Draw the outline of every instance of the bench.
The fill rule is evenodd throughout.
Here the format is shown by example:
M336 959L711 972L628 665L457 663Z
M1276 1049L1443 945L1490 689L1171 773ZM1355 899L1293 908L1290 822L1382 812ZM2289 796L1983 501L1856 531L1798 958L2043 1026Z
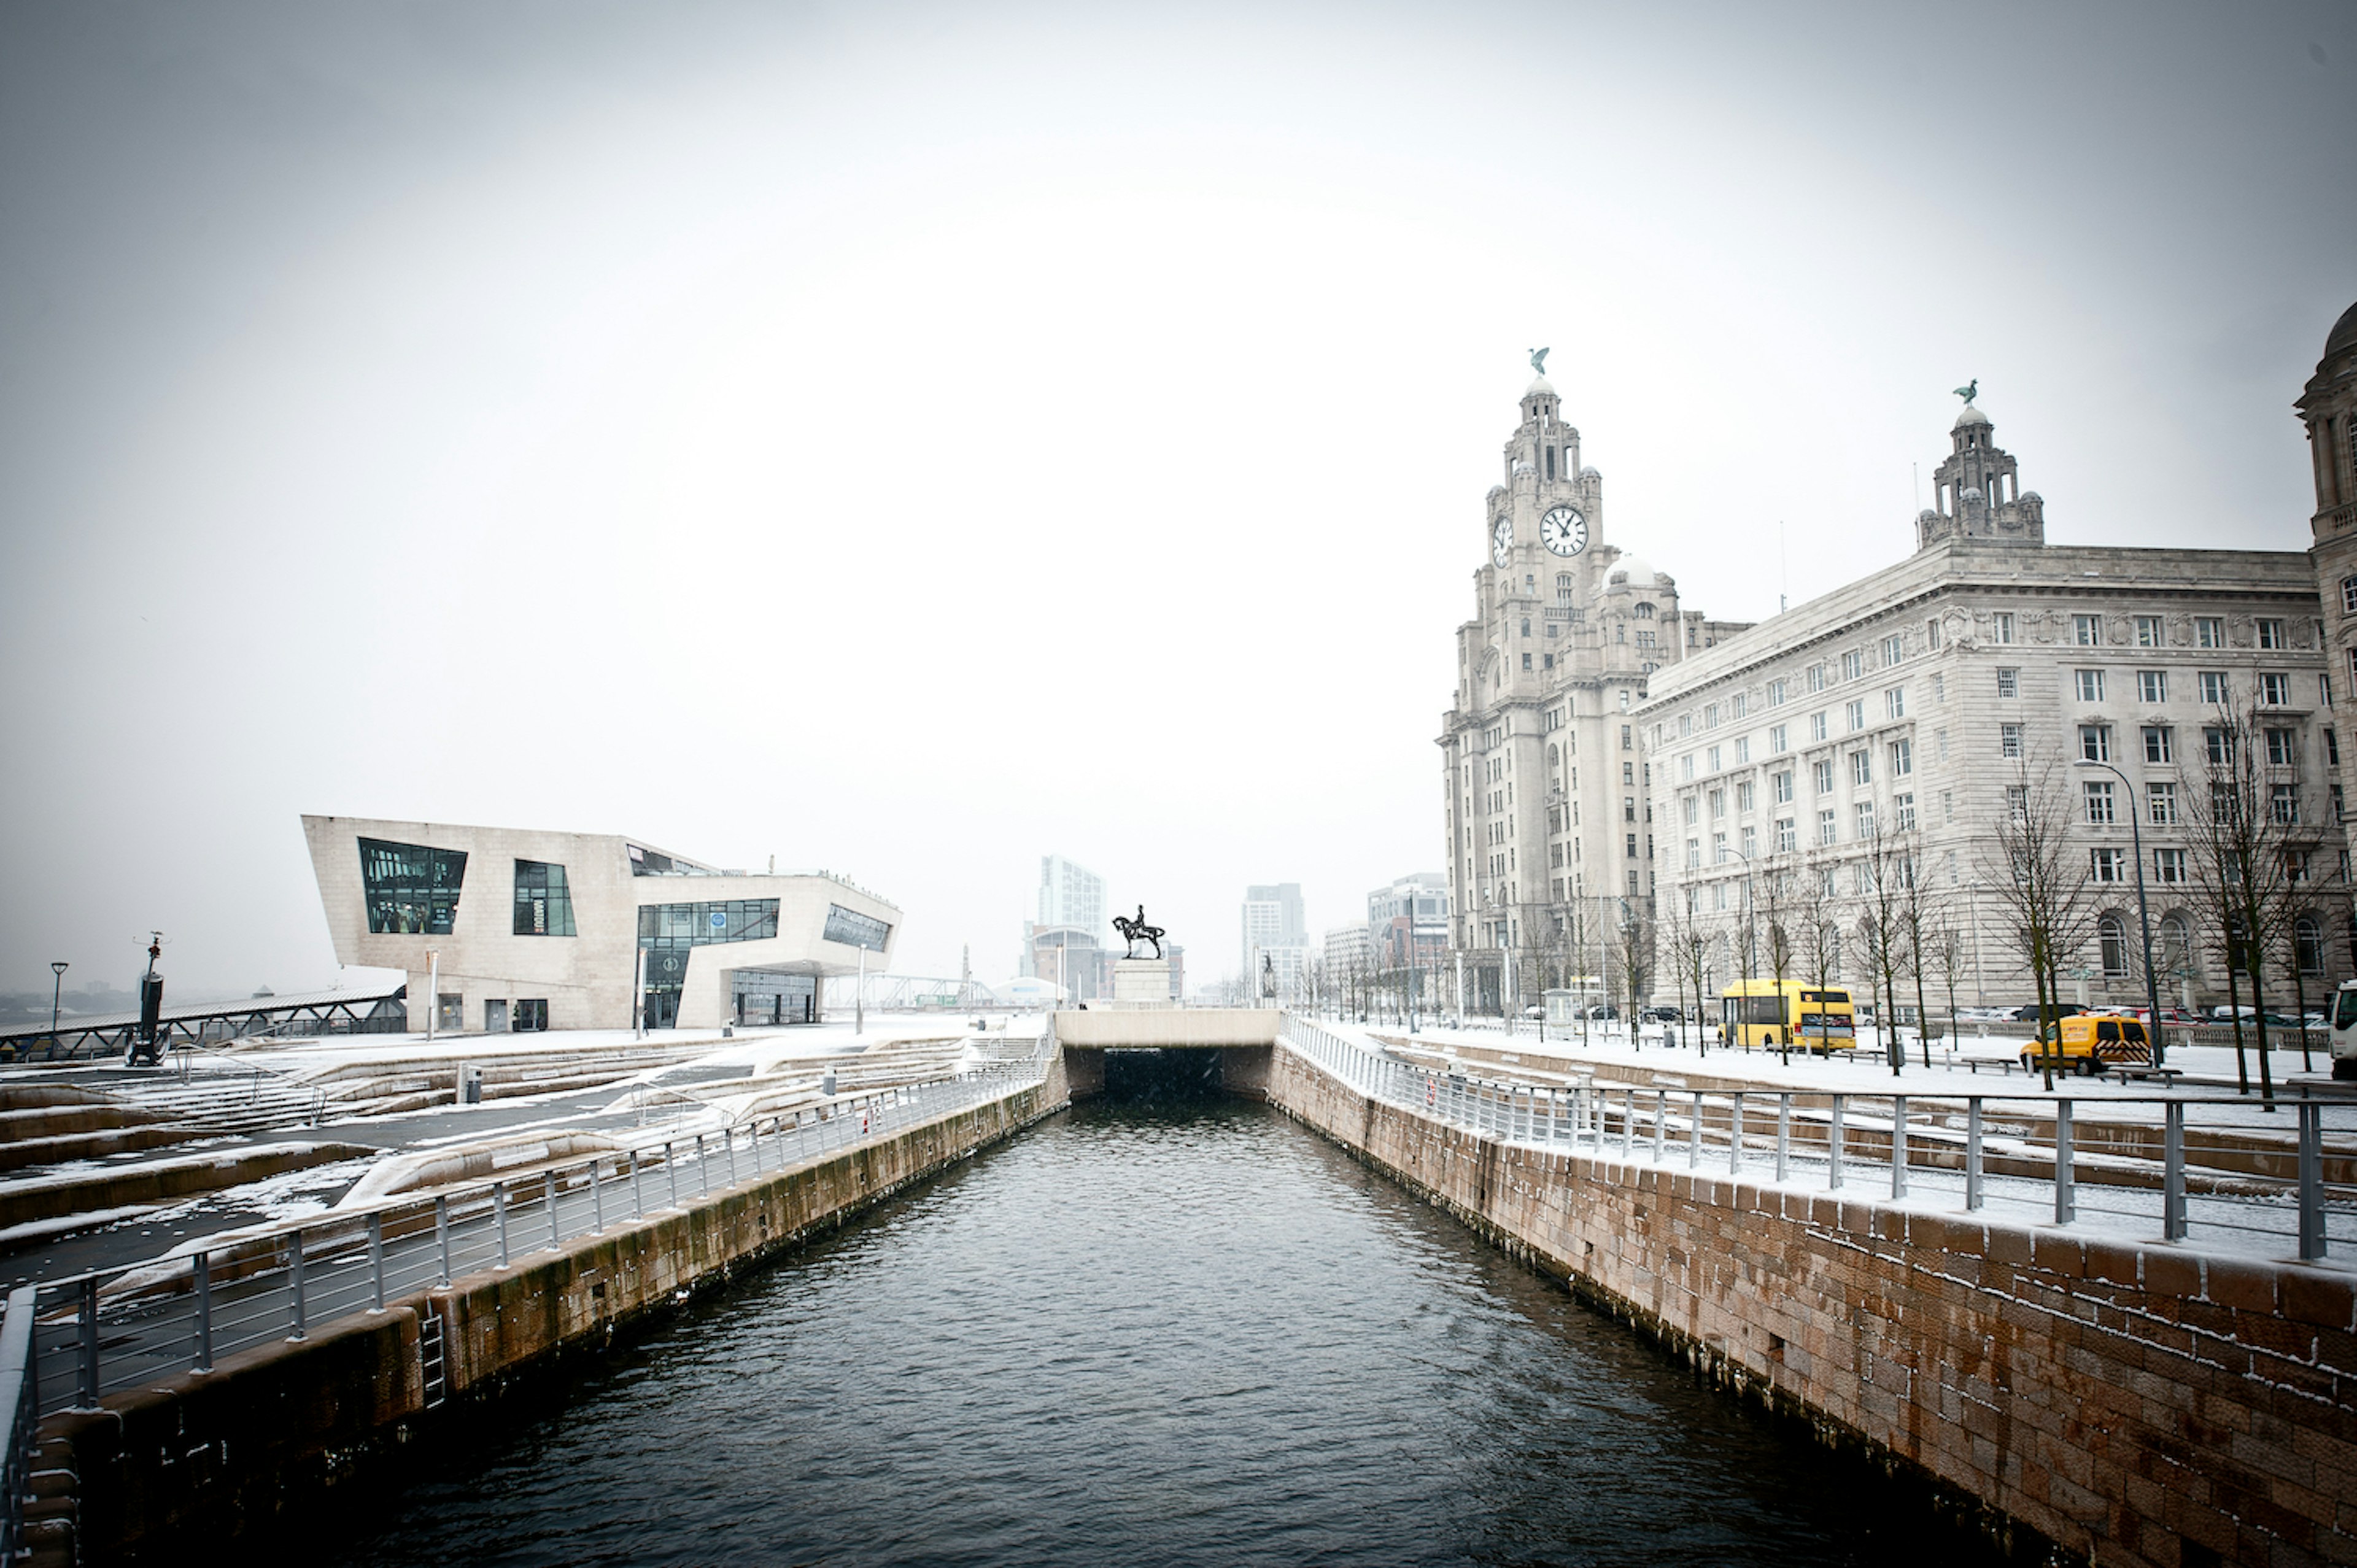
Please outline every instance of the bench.
M2122 1063L2109 1066L2103 1076L2117 1078L2123 1082L2158 1080L2164 1088L2171 1087L2181 1075L2182 1069L2168 1067L2158 1067L2142 1064Z

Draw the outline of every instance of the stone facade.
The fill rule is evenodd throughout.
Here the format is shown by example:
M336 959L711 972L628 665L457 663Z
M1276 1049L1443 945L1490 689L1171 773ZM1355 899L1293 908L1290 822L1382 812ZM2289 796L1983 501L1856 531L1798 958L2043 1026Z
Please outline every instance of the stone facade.
M2348 692L2357 694L2357 305L2352 305L2330 328L2320 360L2296 405L2309 431L2317 506L2311 521L2313 559L2327 631L2330 667ZM2349 755L2339 764L2338 779L2346 796L2357 791L2357 755Z
M1521 422L1503 446L1502 482L1490 490L1480 515L1482 563L1474 575L1476 615L1457 629L1457 695L1441 724L1451 947L1458 964L1462 1007L1490 1013L1544 988L1535 972L1550 961L1577 964L1571 953L1650 900L1653 887L1649 790L1634 714L1653 675L1734 631L1682 610L1674 580L1607 542L1602 477L1582 464L1579 431L1563 422L1556 391L1542 375L1522 395Z
M2073 812L2073 862L2085 869L2095 908L2085 950L2061 970L2084 969L2086 1001L2123 1004L2145 1000L2136 870L2146 875L2160 993L2187 1005L2226 1000L2218 931L2199 908L2190 792L2206 789L2204 718L2263 699L2270 747L2281 745L2287 765L2269 770L2316 841L2306 863L2316 893L2302 930L2309 1002L2350 972L2334 682L2310 563L2294 552L2154 550L2046 544L2040 498L2015 490L2016 461L1995 446L1987 415L1967 405L1938 477L1941 505L1918 519L1918 553L1663 671L1637 714L1641 751L1650 758L1664 887L1713 934L1711 990L1739 973L1741 930L1757 929L1772 875L1784 909L1824 910L1847 927L1868 889L1875 854L1902 855L1963 929L1961 1004L2029 1002L1987 865L2009 789L2028 779L2063 792ZM2293 988L2270 962L2273 1000L2289 1005Z

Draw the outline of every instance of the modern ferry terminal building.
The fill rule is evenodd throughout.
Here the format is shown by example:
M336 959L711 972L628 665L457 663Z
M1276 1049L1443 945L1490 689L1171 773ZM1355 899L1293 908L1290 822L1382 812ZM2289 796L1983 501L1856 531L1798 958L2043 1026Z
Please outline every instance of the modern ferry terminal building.
M339 962L407 971L414 1027L430 1004L437 1031L631 1027L642 1015L650 1027L813 1022L820 1016L819 977L886 967L900 915L898 908L832 874L752 874L717 869L621 836L305 815L303 825Z

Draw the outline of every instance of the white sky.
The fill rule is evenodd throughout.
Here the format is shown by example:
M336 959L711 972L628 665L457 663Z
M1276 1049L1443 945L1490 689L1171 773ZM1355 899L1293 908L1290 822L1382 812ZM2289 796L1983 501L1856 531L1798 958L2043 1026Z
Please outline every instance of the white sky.
M1361 915L1367 889L1443 860L1437 736L1502 442L1537 344L1607 489L1602 536L1677 576L1686 607L1746 620L1774 610L1781 520L1794 602L1896 558L1967 378L2063 542L2304 547L2312 497L2293 399L2357 283L2357 9L2348 5L1570 6L12 5L0 9L0 669L6 753L0 988L131 979L158 926L177 994L328 984L337 973L296 819L303 811L626 832L725 865L836 868L903 907L902 972L1008 975L1044 852L1078 859L1186 944L1196 980L1233 969L1244 884L1301 881L1313 932Z

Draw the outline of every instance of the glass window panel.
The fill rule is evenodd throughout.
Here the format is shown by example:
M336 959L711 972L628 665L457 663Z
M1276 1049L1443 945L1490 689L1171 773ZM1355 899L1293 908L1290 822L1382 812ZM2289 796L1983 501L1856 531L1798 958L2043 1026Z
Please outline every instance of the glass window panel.
M370 931L374 934L449 934L453 929L468 855L463 852L362 838L358 840Z

